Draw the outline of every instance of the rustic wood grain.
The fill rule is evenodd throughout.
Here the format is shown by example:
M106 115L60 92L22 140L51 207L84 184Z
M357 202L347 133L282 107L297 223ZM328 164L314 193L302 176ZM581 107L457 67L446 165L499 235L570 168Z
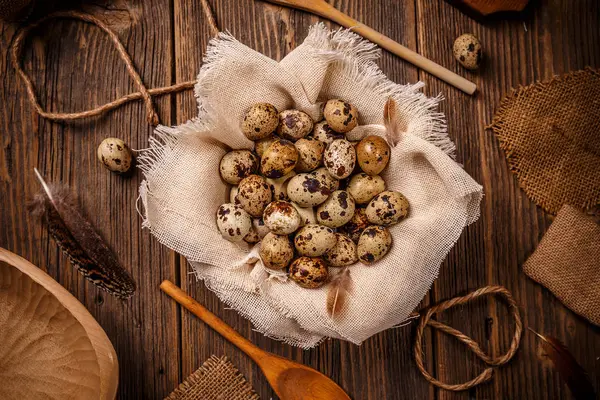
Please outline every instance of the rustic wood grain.
M536 340L525 332L522 346L513 362L497 371L491 383L461 394L432 389L418 373L412 357L413 328L409 326L380 333L359 346L332 339L307 352L273 341L252 330L251 324L221 302L190 274L186 261L141 230L141 220L134 209L141 173L125 179L106 172L95 160L95 147L105 136L121 137L135 148L145 148L150 132L142 103L131 103L101 118L69 124L51 123L36 117L12 68L7 49L15 33L15 25L0 24L0 245L38 264L83 302L107 332L117 352L121 366L119 399L162 399L212 354L229 356L264 399L275 398L257 367L243 354L157 290L161 279L171 279L261 348L309 365L332 377L355 399L567 399L571 396L556 374L538 358ZM558 337L570 348L600 389L600 331L567 309L546 290L527 278L520 268L552 221L519 188L492 133L485 130L503 96L513 87L587 66L600 67L600 4L594 0L539 0L523 21L516 19L479 24L441 0L334 0L334 6L410 48L477 83L481 91L475 98L465 95L384 51L379 65L397 83L425 81L427 95L445 94L446 99L441 108L447 115L449 131L457 146L457 159L485 189L481 219L466 229L443 265L439 277L422 306L489 284L501 284L511 290L520 305L525 326ZM196 77L210 33L199 1L185 0L109 0L71 3L106 20L118 33L148 87L159 87ZM60 22L41 30L33 39L24 64L33 79L42 104L50 110L74 111L105 103L134 89L112 46L97 29L80 23ZM39 222L30 218L25 209L26 199L38 189L31 171L36 165L50 181L62 180L79 193L79 203L138 282L139 292L126 306L92 286L73 270ZM209 0L219 25L243 43L275 59L281 59L304 39L309 26L321 20L309 14L253 0ZM500 355L509 343L512 327L502 303L489 300L448 311L437 318L471 335L491 354ZM484 367L457 343L437 333L428 334L425 341L428 368L440 379L458 383L477 374ZM455 36L472 31L481 38L487 57L482 71L473 73L460 68L450 50ZM179 124L195 116L198 108L191 92L154 99L163 124ZM40 15L54 6L48 3Z

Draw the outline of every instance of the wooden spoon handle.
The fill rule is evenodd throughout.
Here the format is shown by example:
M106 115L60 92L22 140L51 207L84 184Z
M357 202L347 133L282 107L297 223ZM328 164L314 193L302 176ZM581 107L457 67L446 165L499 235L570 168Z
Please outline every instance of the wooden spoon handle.
M163 291L180 304L199 318L229 341L253 359L256 363L260 365L260 360L265 356L265 352L253 344L237 332L214 314L197 302L169 280L166 280L161 283L160 287Z
M266 0L273 3L300 9L310 12L331 20L357 33L403 59L470 95L474 94L477 88L474 83L464 78L415 52L356 20L341 12L326 2L321 0Z

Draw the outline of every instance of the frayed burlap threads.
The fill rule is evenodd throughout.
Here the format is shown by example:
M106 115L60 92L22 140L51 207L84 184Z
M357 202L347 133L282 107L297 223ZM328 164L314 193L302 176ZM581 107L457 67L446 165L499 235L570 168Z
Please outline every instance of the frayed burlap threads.
M570 204L586 210L600 202L600 71L588 68L542 82L515 89L504 99L490 127L499 139L501 148L505 151L509 166L518 179L520 185L530 198L549 213L556 214L563 204Z
M193 373L170 394L165 400L259 400L259 396L255 392L251 385L247 382L245 378L225 356L219 358L213 355L197 370Z

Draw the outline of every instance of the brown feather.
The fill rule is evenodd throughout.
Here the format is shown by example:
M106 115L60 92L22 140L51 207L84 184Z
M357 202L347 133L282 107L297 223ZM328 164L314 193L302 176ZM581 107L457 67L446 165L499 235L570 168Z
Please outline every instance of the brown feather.
M346 267L332 280L329 286L327 296L327 310L330 317L333 318L341 312L346 304L348 295L352 292L353 281L350 275L350 270Z
M552 364L571 391L576 400L594 400L596 397L593 387L586 372L576 360L566 347L556 338L549 336L544 336L536 332L529 328L541 341L541 345L544 351L552 363Z
M41 182L43 190L35 196L30 206L33 215L42 216L47 225L50 234L75 267L89 280L101 288L121 298L130 298L136 290L136 284L130 275L120 264L114 254L72 201L68 188L58 185L49 185L45 182L37 169L35 169L36 176Z
M384 107L384 125L386 129L385 139L391 147L395 147L400 139L401 132L397 117L396 116L396 103L392 97L389 97Z

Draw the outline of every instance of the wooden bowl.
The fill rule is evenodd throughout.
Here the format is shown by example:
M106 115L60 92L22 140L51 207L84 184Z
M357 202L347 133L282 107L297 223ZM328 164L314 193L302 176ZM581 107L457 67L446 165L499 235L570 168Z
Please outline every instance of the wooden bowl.
M103 330L83 305L65 289L47 274L26 260L0 247L0 399L92 399L111 400L115 399L118 382L118 362L114 348Z

